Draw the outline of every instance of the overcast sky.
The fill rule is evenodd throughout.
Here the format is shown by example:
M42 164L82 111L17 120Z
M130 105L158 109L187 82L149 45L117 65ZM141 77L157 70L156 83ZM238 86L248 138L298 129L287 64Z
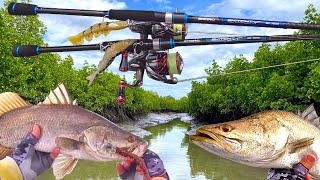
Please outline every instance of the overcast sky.
M317 9L320 9L320 0L212 0L201 0L197 1L185 0L135 0L131 1L113 0L56 0L54 1L34 0L33 3L41 7L86 9L95 10L122 9L147 10L164 11L175 11L177 7L180 12L184 12L190 15L209 16L215 16L235 18L244 18L300 22L303 21L305 11L309 4L314 4ZM171 53L178 51L182 56L184 60L184 68L181 76L176 76L180 79L196 77L206 75L204 69L210 67L213 59L217 61L220 66L223 66L235 56L242 54L249 60L253 60L253 54L262 43L254 44L220 45L211 46L181 47L170 50ZM51 46L72 45L67 41L67 37L74 35L84 30L94 24L102 21L102 18L41 14L40 19L47 26L48 31L43 39ZM263 35L292 34L294 30L248 27L223 26L219 25L204 25L190 24L189 31L219 32L246 35ZM160 96L172 96L176 98L180 98L187 95L191 90L191 82L184 82L173 85L169 85L156 81L154 81L145 76L144 81L143 88L157 92ZM82 67L86 59L90 63L98 65L103 55L100 51L87 51L85 52L78 52L58 53L63 57L70 55L74 58L76 68ZM139 35L128 30L113 31L107 36L102 36L86 44L95 43L111 40L120 40L130 38L139 38ZM120 57L118 57L108 70L121 75L124 73L119 73L118 68L120 61ZM189 33L187 38L204 37L217 37L217 35L203 34L197 34ZM126 73L127 80L131 83L133 74L131 72L130 76ZM219 36L229 36L227 35L218 35Z

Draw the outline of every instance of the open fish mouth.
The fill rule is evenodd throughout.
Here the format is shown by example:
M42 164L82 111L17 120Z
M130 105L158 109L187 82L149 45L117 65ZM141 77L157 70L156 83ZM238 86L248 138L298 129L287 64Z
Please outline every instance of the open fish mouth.
M144 154L148 147L148 142L146 141L142 141L138 143L134 146L128 149L128 153L129 152L140 157Z
M241 150L241 140L240 140L233 138L229 138L224 136L220 134L213 133L209 131L201 129L198 129L195 135L190 135L190 139L193 141L197 141L201 143L206 143L214 146L217 148L219 148L231 153L237 152Z

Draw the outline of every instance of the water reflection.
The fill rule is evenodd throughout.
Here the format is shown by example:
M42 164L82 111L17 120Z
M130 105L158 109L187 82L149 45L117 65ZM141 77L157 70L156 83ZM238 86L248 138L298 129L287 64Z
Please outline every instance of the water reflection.
M169 123L155 126L147 129L154 134L145 138L150 144L150 149L156 152L161 157L172 180L187 180L191 179L204 180L210 179L221 180L265 180L266 178L267 170L258 168L254 168L235 163L215 155L211 154L195 145L190 142L188 136L183 133L189 129L189 125L178 120L174 120ZM64 180L116 180L118 177L115 168L117 162L110 162L102 163L86 161L80 161L73 172L64 178ZM47 180L54 179L52 171L48 171L42 176L36 180Z

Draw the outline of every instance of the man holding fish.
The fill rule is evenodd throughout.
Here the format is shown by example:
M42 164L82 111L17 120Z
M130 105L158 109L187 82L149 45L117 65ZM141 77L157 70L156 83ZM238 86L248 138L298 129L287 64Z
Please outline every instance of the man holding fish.
M0 174L1 180L30 180L37 177L50 168L54 160L60 152L60 148L56 148L50 153L46 153L34 150L34 146L40 137L40 127L34 124L32 131L15 149L12 154L0 162ZM292 169L271 169L266 180L277 180L281 179L296 180L311 180L310 175L306 173L312 167L315 162L315 158L312 154L308 154ZM153 177L152 180L169 180L169 176L164 168L163 163L157 154L149 150L148 149L142 157L146 163L148 168L149 174ZM130 180L143 179L143 172L140 166L138 166L134 163L134 159L129 159L117 165L116 169L122 180Z
M77 163L78 159L101 161L126 160L117 165L116 169L122 180L170 180L162 161L157 154L147 149L149 144L144 140L120 128L100 115L81 108L73 101L64 84L60 84L43 102L36 105L30 104L14 93L9 92L0 94L0 180L30 180L40 175L52 165L54 174L57 179L61 179L66 175L72 172ZM314 151L309 151L307 156L300 156L301 161L289 161L297 165L284 169L273 169L269 172L268 180L284 179L295 180L310 179L307 172L318 169L317 164L311 169L315 162L312 152L317 152L317 148L314 143L319 141L313 136L319 132L316 128L313 132L310 124L301 119L293 121L299 117L282 112L267 112L268 119L263 119L261 115L250 116L248 120L238 122L250 124L241 126L232 122L229 124L209 125L199 128L196 135L191 136L192 141L209 151L217 150L218 155L228 152L230 157L236 157L234 151L240 152L239 148L244 148L248 146L237 146L247 141L258 148L261 138L255 138L247 131L247 136L241 136L242 140L237 141L225 133L240 131L242 127L250 127L255 129L254 133L260 133L269 135L270 140L281 153L277 153L270 157L281 157L285 155L286 145L292 148L288 153L301 153L311 145ZM306 126L305 134L293 134L291 138L303 136L300 140L290 139L289 143L282 144L280 140L288 134L285 127L298 121ZM258 157L261 159L250 163L269 163L270 167L285 168L286 166L268 161L268 157ZM259 156L262 152L258 151L248 156ZM296 130L291 126L293 132L301 131L301 127ZM224 147L223 151L218 148L217 143ZM266 145L262 151L271 150ZM282 120L285 116L291 123ZM249 159L245 157L243 161L248 162ZM280 135L273 139L273 134ZM306 116L315 110L313 110L306 114ZM281 121L282 127L277 123ZM280 127L280 129L268 127ZM223 145L224 139L227 144ZM40 137L40 126L42 133ZM280 162L287 162L286 159ZM257 117L261 121L256 121Z
M58 156L60 152L60 148L56 148L50 153L41 152L35 150L34 147L40 137L40 128L38 125L34 125L31 133L27 135L23 141L17 146L11 155L0 161L0 180L31 180L39 176L48 169L50 168L54 160ZM153 180L169 180L169 176L164 168L162 161L157 154L149 150L147 150L145 154L142 156L148 168L149 173ZM116 169L123 180L135 180L139 179L143 180L143 172L142 168L134 163L134 159L128 159L122 163L118 164Z

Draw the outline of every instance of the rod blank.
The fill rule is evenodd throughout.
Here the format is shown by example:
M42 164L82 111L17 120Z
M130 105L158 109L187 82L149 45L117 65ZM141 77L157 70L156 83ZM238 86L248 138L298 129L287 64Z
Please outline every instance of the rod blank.
M37 5L20 3L10 3L9 7L8 5L8 10L9 14L14 15L28 15L47 14L58 14L67 15L86 16L104 17L107 16L109 13L109 11L104 11L88 10L70 9L52 8L48 8L38 7Z
M192 39L188 39L181 41L175 41L171 38L169 41L149 40L151 39L143 40L137 39L137 42L142 43L142 45L137 46L135 50L139 52L153 49L157 47L161 47L160 50L164 50L173 49L174 47L185 46L211 45L226 44L252 43L269 42L289 41L306 40L320 40L320 33L318 36L317 34L313 35L301 34L303 35L288 35L266 36L236 36L216 38L206 38ZM107 47L111 43L120 42L118 41L112 41L108 42L103 42L100 44L85 45L73 46L67 46L45 47L40 47L36 45L17 46L12 50L13 56L18 57L23 57L34 56L42 53L51 52L57 52L80 51L97 50L101 50L101 47ZM130 47L124 51L133 52L133 47ZM102 49L107 51L109 49Z
M74 9L46 8L40 7L36 5L31 4L15 3L11 3L8 7L9 14L16 15L34 15L42 13L45 14L58 14L69 15L86 16L105 17L109 17L110 19L125 20L129 19L139 21L163 22L168 23L189 23L212 24L223 25L244 26L261 27L282 28L297 29L316 30L320 30L320 24L310 24L280 21L259 20L251 19L226 18L222 17L210 17L194 16L188 15L184 13L166 12L149 11L135 10L114 10L112 9L108 11L84 10Z

